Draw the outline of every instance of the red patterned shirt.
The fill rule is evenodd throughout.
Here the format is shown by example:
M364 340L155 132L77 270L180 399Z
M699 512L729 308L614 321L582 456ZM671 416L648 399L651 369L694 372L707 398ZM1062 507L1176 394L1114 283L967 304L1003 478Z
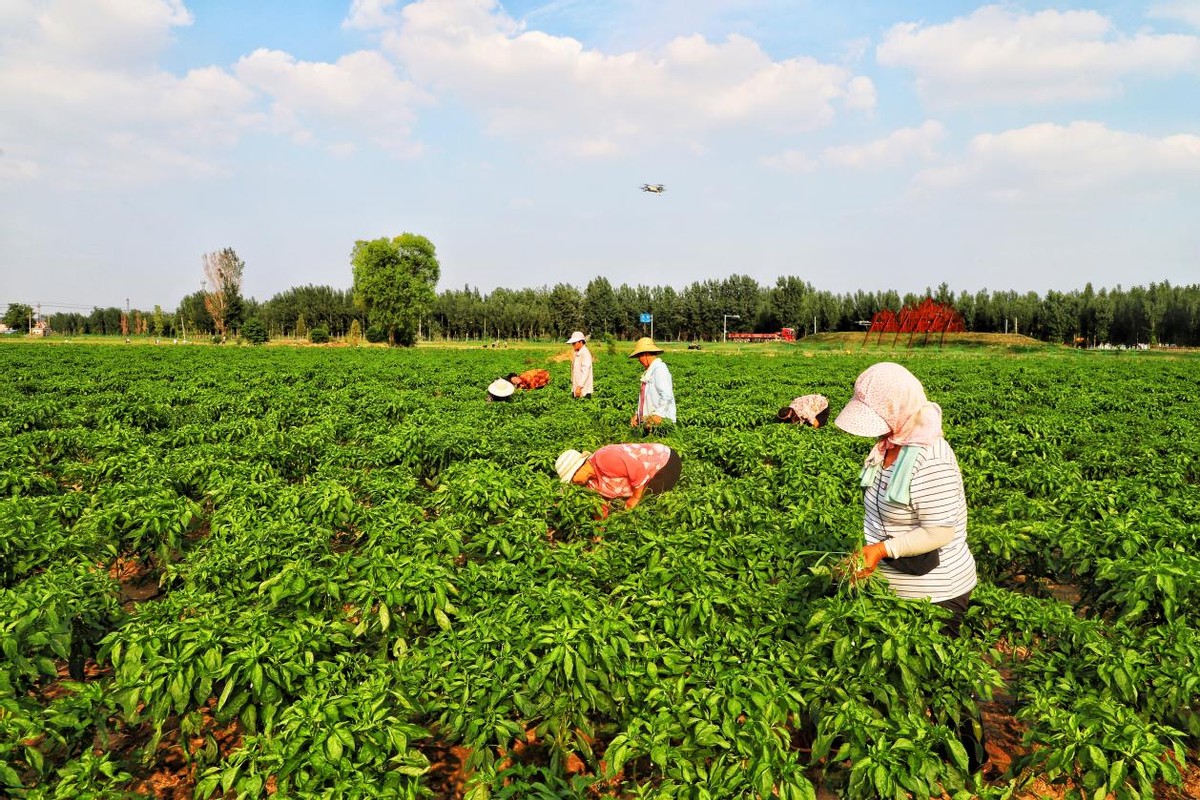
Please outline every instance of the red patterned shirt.
M544 369L532 369L519 374L519 378L521 383L519 388L529 390L541 388L549 384L550 378L550 374L548 370Z
M632 496L634 490L644 487L668 462L671 452L669 447L660 443L631 443L602 446L590 456L589 461L595 472L588 482L588 486L607 499L626 498Z

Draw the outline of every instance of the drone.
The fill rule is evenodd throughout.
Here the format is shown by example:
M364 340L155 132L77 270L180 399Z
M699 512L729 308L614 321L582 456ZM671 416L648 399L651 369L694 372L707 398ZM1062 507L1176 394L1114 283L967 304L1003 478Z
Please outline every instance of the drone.
M657 194L662 194L665 190L665 186L662 184L643 184L641 187L642 191Z

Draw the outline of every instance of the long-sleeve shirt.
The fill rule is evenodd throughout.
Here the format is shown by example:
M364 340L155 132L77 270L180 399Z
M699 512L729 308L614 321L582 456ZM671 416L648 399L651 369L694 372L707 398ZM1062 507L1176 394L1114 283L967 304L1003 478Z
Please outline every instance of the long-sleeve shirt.
M632 443L607 445L599 448L588 458L594 473L587 484L608 500L631 497L634 491L647 485L667 463L671 455L671 449L666 445L659 443Z
M579 396L586 396L593 393L593 357L588 347L584 345L574 352L572 368L572 391L579 390Z
M910 501L907 505L887 499L887 489L894 476L895 464L880 470L864 493L864 531L867 544L885 541L885 536L900 538L917 528L953 528L954 534L950 541L939 548L939 566L925 575L914 576L892 568L884 561L878 567L897 595L906 598L929 598L935 602L955 598L973 589L977 581L975 562L967 544L967 510L962 479L955 455L944 438L931 444L922 447L911 470ZM901 545L890 550L908 551Z
M656 416L676 422L676 408L672 377L665 363L656 357L642 375L637 417L639 423L652 416Z

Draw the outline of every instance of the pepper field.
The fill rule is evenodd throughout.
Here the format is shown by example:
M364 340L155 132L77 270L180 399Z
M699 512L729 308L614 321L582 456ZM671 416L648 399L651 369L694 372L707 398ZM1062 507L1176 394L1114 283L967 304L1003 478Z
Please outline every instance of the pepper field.
M676 490L598 522L596 496L558 482L552 466L558 452L629 440L639 366L596 345L597 398L577 403L568 396L569 363L548 350L99 346L48 342L0 344L0 795L31 798L208 797L728 798L1073 796L1103 798L1196 796L1200 719L1200 358L1141 353L775 349L669 351L681 422L661 438L684 456L683 476ZM839 431L773 424L775 411L796 395L820 391L840 410L859 371L877 360L902 360L940 405L964 475L970 512L969 538L981 575L961 641L935 633L938 608L892 597L878 578L854 587L836 579L836 566L862 536L858 469L870 443ZM992 741L993 766L973 777L951 727L973 716L978 697ZM506 403L484 403L484 388L497 374L548 365L552 385Z

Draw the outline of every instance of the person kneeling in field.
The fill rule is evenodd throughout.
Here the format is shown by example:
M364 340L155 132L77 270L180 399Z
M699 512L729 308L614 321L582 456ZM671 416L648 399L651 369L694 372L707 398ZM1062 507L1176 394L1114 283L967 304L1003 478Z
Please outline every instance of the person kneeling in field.
M547 385L550 380L550 374L548 370L544 369L532 369L518 374L513 372L507 376L507 380L516 388L528 391L529 390L541 388Z
M492 382L487 389L487 402L494 402L509 401L514 393L514 387L507 379L499 378Z
M672 448L660 443L611 444L599 448L593 453L567 450L556 459L555 470L563 483L571 483L593 489L608 501L624 498L626 510L637 506L645 495L664 492L674 487L681 474L681 458ZM606 517L608 511L607 501L602 512Z
M789 405L782 408L777 415L777 421L787 423L805 424L818 428L826 424L829 414L829 403L827 398L818 394L811 394L794 399Z

